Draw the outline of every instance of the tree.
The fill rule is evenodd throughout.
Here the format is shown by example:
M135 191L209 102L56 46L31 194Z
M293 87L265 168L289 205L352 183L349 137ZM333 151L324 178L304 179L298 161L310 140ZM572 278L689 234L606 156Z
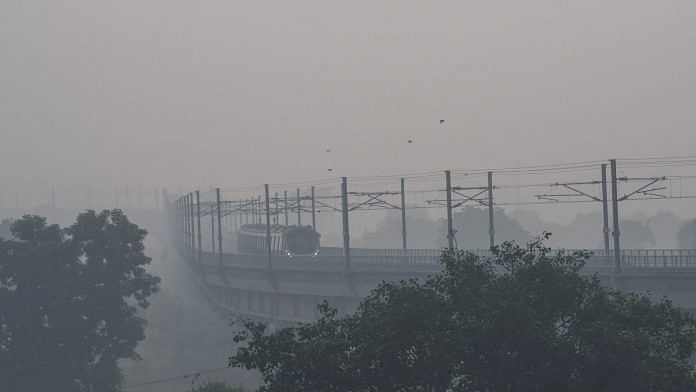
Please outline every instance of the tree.
M14 220L10 219L3 219L0 223L0 239L4 238L5 239L9 239L13 238L13 236L11 230L11 226Z
M120 358L137 357L135 347L144 337L145 320L136 316L137 308L148 307L147 298L158 289L159 279L148 274L144 268L151 260L145 255L143 241L147 233L130 222L120 210L98 212L88 211L79 215L71 227L63 229L56 225L47 225L45 218L37 216L25 216L12 224L13 240L0 240L0 378L6 391L116 391L122 383L122 375L116 363Z
M554 225L553 223L547 222L542 219L537 212L532 210L518 209L514 209L508 213L509 217L515 220L526 230L535 233L539 233L545 230L550 232L549 225ZM554 239L556 236L556 230L551 230L554 234Z
M671 249L675 248L677 235L681 222L678 216L670 212L662 211L658 211L658 212L648 217L648 219L645 223L649 226L655 238L655 242L654 246L658 248Z
M198 387L190 390L190 392L244 392L244 389L240 387L233 387L226 383L222 382L206 382Z
M467 206L461 211L453 213L453 226L457 247L461 249L487 249L489 246L489 214L487 209ZM494 213L495 235L496 241L500 243L506 241L515 241L519 243L524 243L528 241L530 236L517 221L507 216L504 210L500 208L495 208ZM439 229L439 236L442 246L446 246L447 232L447 222L442 220Z
M654 303L646 296L620 293L603 287L597 279L584 277L578 274L588 256L587 252L555 253L543 245L544 236L523 247L508 242L495 249L493 258L482 258L470 253L447 251L442 256L443 272L423 282L415 280L381 283L360 305L356 313L341 316L324 302L318 321L269 333L264 323L244 321L234 340L243 345L230 360L230 365L260 370L265 383L263 391L559 391L696 391L696 377L690 361L696 349L696 319L677 309L666 299Z
M375 230L365 231L360 240L369 248L402 248L402 231L401 212L392 210L387 212L383 218L379 221ZM437 231L436 222L429 218L426 212L422 210L415 209L406 213L406 222L408 237L407 239L409 248L413 249L424 248L433 248L438 246Z
M634 220L625 220L620 223L621 246L626 249L640 249L649 248L655 245L655 239L650 228L647 224Z
M696 249L696 219L694 219L684 223L680 228L677 235L677 240L679 248L684 249Z

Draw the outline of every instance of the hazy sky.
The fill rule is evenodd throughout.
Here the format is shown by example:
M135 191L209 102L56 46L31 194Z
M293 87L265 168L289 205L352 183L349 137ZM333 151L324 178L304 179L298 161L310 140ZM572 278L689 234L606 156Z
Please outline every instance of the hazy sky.
M346 176L554 163L637 156L693 155L696 138L696 0L472 1L174 1L51 1L0 0L0 180L4 187L71 185L193 186L199 184L247 185Z

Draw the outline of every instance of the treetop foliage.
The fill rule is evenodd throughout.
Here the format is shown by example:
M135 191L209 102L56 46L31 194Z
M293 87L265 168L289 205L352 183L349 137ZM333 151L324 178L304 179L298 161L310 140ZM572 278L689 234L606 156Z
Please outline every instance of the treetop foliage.
M696 349L696 320L664 300L653 302L646 296L620 293L602 286L596 278L578 274L588 256L586 252L556 252L544 247L547 234L523 246L509 242L496 247L492 257L488 258L450 249L442 254L443 272L423 282L415 280L381 283L360 305L355 313L341 316L326 303L320 306L321 316L316 322L269 332L265 323L244 321L234 340L243 346L230 359L230 365L260 370L265 382L263 391L579 391L696 391L696 377L690 361Z
M122 376L116 362L121 358L136 358L135 345L144 338L144 320L136 316L137 307L148 307L147 298L158 290L159 279L147 273L145 267L151 260L144 253L143 241L147 233L130 222L120 210L98 212L90 211L79 214L75 223L67 229L47 224L46 219L38 216L25 216L12 224L13 240L0 240L0 378L3 390L18 391L56 390L63 391L117 391L122 382Z
M455 232L455 241L460 249L488 249L489 239L488 227L489 221L488 210L483 208L467 206L461 210L453 212L453 228ZM511 217L501 208L494 208L493 214L494 214L496 237L502 241L515 241L519 243L527 242L532 236L521 225L517 220ZM446 220L441 220L438 229L438 238L442 241L447 238L447 225Z

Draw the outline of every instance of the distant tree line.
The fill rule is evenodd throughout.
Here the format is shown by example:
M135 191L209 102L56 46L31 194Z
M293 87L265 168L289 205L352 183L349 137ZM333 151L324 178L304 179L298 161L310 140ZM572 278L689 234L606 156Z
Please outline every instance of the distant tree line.
M514 210L510 212L500 208L494 208L494 215L496 244L506 241L526 242L542 231L554 233L550 243L555 247L579 249L603 249L603 218L601 212L585 213L578 214L569 224L563 224L544 222L534 211L522 210ZM679 235L680 225L682 231L688 230L689 222L684 223L676 215L666 212L659 212L653 215L639 213L630 215L620 222L622 247L626 249L669 248L679 247L688 248L688 238L695 237L687 232ZM466 207L453 213L453 228L458 249L484 249L489 247L489 221L487 208ZM447 245L447 225L444 219L431 219L424 210L414 210L407 213L407 236L409 248L439 248ZM402 244L401 214L390 211L377 224L374 230L366 230L355 243L359 246L374 248L400 248Z
M680 248L685 249L696 249L696 219L685 222L683 225L682 225L678 233L678 243Z

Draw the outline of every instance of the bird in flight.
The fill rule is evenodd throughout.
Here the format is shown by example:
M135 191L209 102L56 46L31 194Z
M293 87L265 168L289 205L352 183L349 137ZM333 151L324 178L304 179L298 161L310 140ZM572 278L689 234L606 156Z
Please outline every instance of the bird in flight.
M444 124L445 120L444 119L440 119L440 124Z
M409 143L413 143L413 141L409 139L408 142Z
M331 172L334 170L330 168L329 167L328 171Z
M329 149L324 150L327 152L328 152L332 151Z

